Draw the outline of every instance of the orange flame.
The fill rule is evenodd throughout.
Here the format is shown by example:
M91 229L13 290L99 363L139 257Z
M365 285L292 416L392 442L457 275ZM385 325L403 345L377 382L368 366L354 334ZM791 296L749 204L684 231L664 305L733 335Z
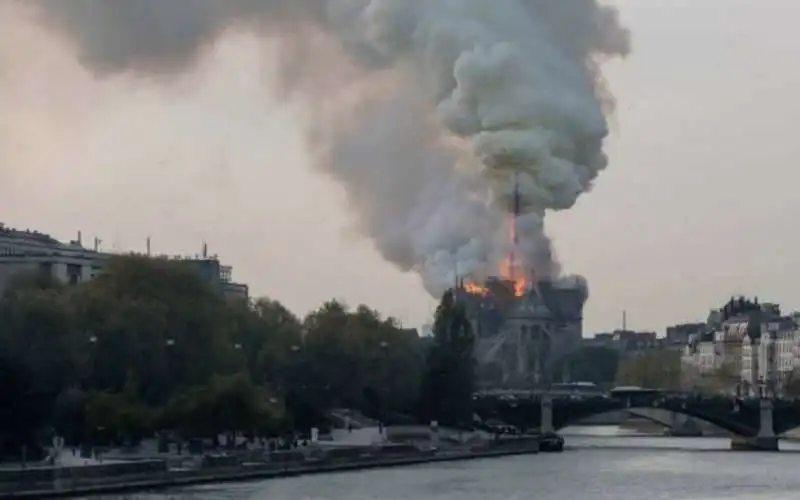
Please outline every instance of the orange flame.
M465 282L463 286L465 291L471 294L476 295L484 295L488 294L488 289L477 284L471 281Z
M515 235L515 222L513 218L508 225L508 231L510 252L500 261L498 272L500 278L511 283L514 295L518 297L524 295L528 287L528 280L525 269L517 263L514 253L514 249L516 240ZM485 287L478 284L473 281L467 281L463 286L465 291L474 295L487 295L489 290Z
M521 296L525 293L527 286L527 280L522 269L511 260L510 256L506 256L500 263L499 275L502 279L511 283L515 296Z
M525 270L519 264L515 257L516 237L516 220L513 215L508 225L509 252L506 256L500 263L499 273L501 278L511 282L515 296L522 296L525 292L528 284L525 274Z

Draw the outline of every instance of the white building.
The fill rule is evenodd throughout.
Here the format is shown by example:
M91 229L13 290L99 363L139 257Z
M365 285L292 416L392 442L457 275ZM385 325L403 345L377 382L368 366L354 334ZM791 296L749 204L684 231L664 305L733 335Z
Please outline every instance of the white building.
M767 388L772 391L781 390L792 375L794 368L799 364L800 344L798 344L797 322L791 317L782 316L779 305L747 300L743 298L734 298L717 310L712 310L708 319L706 332L692 335L682 355L682 367L685 385L690 387L707 386L726 392L738 391L748 394L756 394Z
M795 375L795 370L800 368L800 329L795 317L783 316L762 324L760 332L746 338L742 355L742 384L743 392L750 395L760 394L764 391L779 394L783 393Z
M720 364L720 360L718 356L714 339L713 332L691 334L681 356L681 362L682 386L686 389L693 389L703 380L713 375Z
M82 246L79 233L78 240L67 243L60 242L48 235L35 231L11 229L0 223L0 295L5 290L13 276L28 272L42 272L65 284L76 285L93 279L102 274L106 261L115 254L98 251L99 240L95 239L95 249L88 249ZM201 278L229 298L249 299L249 290L246 284L232 282L232 267L221 265L216 257L203 257L182 259L191 264Z
M77 241L63 243L45 234L34 231L26 231L7 228L0 223L0 294L7 287L10 279L15 275L26 272L44 272L63 283L76 284L93 279L100 274L108 255L85 248Z

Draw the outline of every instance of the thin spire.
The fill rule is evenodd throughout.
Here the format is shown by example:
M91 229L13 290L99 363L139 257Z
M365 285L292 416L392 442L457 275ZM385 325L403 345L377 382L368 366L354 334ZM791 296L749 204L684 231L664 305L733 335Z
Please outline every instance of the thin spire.
M515 281L516 279L515 273L516 269L516 257L515 252L518 244L517 223L518 217L520 213L520 196L518 172L514 171L514 184L512 202L512 216L510 232L511 230L511 250L509 256L509 273L511 281Z

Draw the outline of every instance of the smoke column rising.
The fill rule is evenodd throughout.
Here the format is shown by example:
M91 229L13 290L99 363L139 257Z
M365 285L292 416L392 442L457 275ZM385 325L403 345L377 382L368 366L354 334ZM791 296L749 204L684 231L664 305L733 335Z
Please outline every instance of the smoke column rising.
M420 273L427 290L436 295L452 283L456 274L482 277L492 273L510 246L506 236L513 193L513 172L518 172L521 214L518 223L517 258L543 276L557 277L559 273L544 227L545 212L571 208L608 162L601 145L608 132L605 115L614 103L602 85L597 68L601 57L623 56L629 51L629 32L619 25L616 11L590 0L26 0L38 8L42 27L66 36L83 65L97 76L128 74L167 79L190 72L219 38L232 30L250 30L278 48L282 92L305 105L310 144L316 155L318 168L344 186L359 229L374 242L384 257L403 269Z

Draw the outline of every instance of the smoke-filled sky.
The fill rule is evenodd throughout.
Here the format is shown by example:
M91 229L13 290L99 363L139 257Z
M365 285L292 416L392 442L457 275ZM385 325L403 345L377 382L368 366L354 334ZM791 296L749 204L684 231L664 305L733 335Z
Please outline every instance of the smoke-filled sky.
M408 267L419 266L444 238L462 239L495 215L465 193L486 193L479 169L469 163L476 141L443 141L441 107L430 109L430 89L442 82L419 82L420 92L396 91L413 80L418 59L396 56L389 43L403 42L403 23L390 23L370 49L348 39L360 62L329 67L324 63L346 59L313 29L302 46L271 26L258 25L258 35L242 23L204 28L226 30L193 52L197 42L188 31L170 58L148 58L161 41L151 37L136 58L121 59L118 44L96 45L109 37L94 23L83 39L64 35L63 24L23 11L15 0L0 0L0 215L9 225L35 227L69 239L80 228L86 240L97 233L106 248L141 249L150 234L154 249L166 252L198 252L204 239L255 293L271 295L302 313L334 295L351 303L366 302L413 325L425 322L432 303L417 273L404 273L380 255ZM610 164L572 209L547 216L547 229L565 271L585 274L593 289L586 311L586 332L614 328L626 308L630 327L660 329L668 323L699 319L731 293L751 293L792 306L800 302L800 292L790 278L800 267L792 252L798 239L788 221L800 202L792 189L798 147L789 122L799 104L794 95L800 75L791 65L800 37L789 23L800 11L792 0L664 0L641 2L617 0L622 24L633 32L633 51L627 59L604 64L607 86L618 102L606 148ZM385 153L380 168L426 164L426 182L444 191L467 218L465 223L432 205L439 198L418 188L419 179L391 170L381 179L364 178L376 152ZM381 194L383 210L409 210L403 192L415 192L417 202L402 222L419 224L415 246L402 243L407 228L386 227L387 213L363 211L376 196L356 196L364 186L386 186L389 179L398 189ZM583 145L601 129L555 120L552 128ZM453 178L441 167L455 158L477 173ZM592 40L596 48L612 54L626 51L616 37ZM567 95L588 96L577 78L564 88ZM329 165L347 161L354 170L320 170L320 157ZM572 74L548 58L555 76ZM361 182L342 185L342 176L356 176ZM585 151L570 158L587 165ZM264 32L282 44L264 43ZM117 33L115 44L130 41ZM431 212L442 219L420 219Z

